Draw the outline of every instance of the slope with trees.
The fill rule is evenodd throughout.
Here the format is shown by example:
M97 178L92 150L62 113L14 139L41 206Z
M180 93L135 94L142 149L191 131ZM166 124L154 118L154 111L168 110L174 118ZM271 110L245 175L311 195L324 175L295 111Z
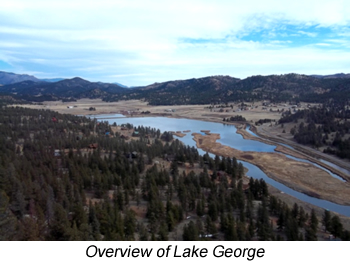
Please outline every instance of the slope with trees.
M172 239L195 240L303 240L315 240L319 238L322 229L319 220L312 212L308 213L297 205L292 210L280 200L270 195L266 184L263 180L245 179L243 166L234 158L212 158L207 154L201 157L195 148L185 146L169 134L162 134L157 130L145 127L126 126L138 131L139 137L126 141L105 122L99 122L87 118L60 114L47 110L35 110L2 106L0 110L0 235L2 240L165 240ZM327 218L325 222L326 230L346 241L350 235L342 226L338 219L331 217L331 227ZM136 210L145 206L144 215ZM161 158L162 164L157 163Z

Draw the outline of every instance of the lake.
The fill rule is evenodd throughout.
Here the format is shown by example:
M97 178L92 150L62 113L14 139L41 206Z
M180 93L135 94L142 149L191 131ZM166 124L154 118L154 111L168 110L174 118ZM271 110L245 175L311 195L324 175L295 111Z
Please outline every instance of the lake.
M196 143L193 139L192 133L200 133L205 134L200 130L210 130L211 133L219 133L221 138L218 140L221 144L229 146L242 151L273 152L276 146L270 145L257 141L244 139L241 135L236 133L236 127L232 125L195 120L158 117L121 118L112 114L108 115L102 115L90 116L95 117L100 121L107 121L111 124L115 123L118 125L129 123L134 125L134 127L141 126L148 126L152 128L160 129L161 132L168 131L188 131L184 137L175 137L177 138L187 145L196 147ZM243 161L239 161L248 169L247 175L251 177L259 179L262 178L269 184L286 193L294 197L322 208L342 214L346 216L350 216L350 206L345 206L337 204L324 200L312 197L294 190L270 178L260 169L254 165ZM311 163L325 170L335 178L341 179L341 178L318 165L308 161L289 156L287 156L296 160ZM206 152L198 148L199 154L204 155Z

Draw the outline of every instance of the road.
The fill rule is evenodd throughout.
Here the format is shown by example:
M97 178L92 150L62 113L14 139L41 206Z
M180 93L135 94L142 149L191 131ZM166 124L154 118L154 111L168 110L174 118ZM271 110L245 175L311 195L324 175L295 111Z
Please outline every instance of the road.
M330 162L336 165L349 171L350 171L350 162L346 160L340 159L332 155L328 154L322 152L312 148L304 145L298 144L295 142L285 138L278 136L272 136L269 130L265 129L264 126L260 125L261 126L255 126L257 130L257 135L268 140L272 140L273 141L282 143L290 146L297 150L299 152L307 155L325 160Z

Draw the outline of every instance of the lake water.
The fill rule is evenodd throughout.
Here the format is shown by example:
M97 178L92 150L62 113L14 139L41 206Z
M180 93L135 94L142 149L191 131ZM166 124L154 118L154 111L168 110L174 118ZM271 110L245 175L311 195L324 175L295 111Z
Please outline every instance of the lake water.
M236 127L232 125L194 120L159 117L122 118L118 118L113 115L99 115L95 117L101 121L108 121L111 125L115 122L119 125L127 123L133 124L135 126L147 126L158 129L162 132L167 131L189 131L183 138L175 137L177 138L187 145L196 147L195 141L193 139L192 133L204 133L200 130L210 130L211 133L219 133L222 139L218 140L221 144L235 148L242 151L274 152L275 146L266 144L258 141L243 139L242 135L236 134ZM348 216L350 216L350 206L345 206L333 203L325 200L317 199L296 191L270 178L261 170L255 165L243 161L239 161L249 170L247 175L258 179L262 178L269 184L284 192L301 200L326 209ZM198 148L199 154L204 155L206 152ZM291 156L287 156L300 161L306 161ZM335 178L339 178L337 175Z
M330 162L326 161L322 159L319 159L320 161L340 171L350 176L350 171L349 171L346 169L342 168L337 165Z
M310 161L294 157L294 156L283 154L285 155L289 158L299 161L312 164L317 167L325 171L333 177L343 182L346 182L346 180L336 174L321 166L320 165ZM346 174L350 175L350 172L334 164L324 160L320 159L320 161ZM247 125L246 131L250 134L263 140L267 140L265 139L260 137L255 133L250 130L250 125ZM288 148L294 150L294 148L286 144L278 143L279 144Z

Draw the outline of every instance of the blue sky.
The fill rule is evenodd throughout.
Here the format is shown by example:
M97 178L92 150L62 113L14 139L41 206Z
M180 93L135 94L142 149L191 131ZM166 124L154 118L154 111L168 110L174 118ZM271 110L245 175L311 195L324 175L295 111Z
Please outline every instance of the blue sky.
M114 0L86 1L78 0L46 1L42 0L12 0L0 2L0 70L33 75L41 78L72 77L79 76L91 81L119 82L129 86L137 86L170 80L193 78L215 75L228 75L241 78L253 75L283 74L292 72L306 74L317 74L350 73L350 1L343 0L293 1L270 0L260 1L248 0L244 1L228 0L209 1L189 0L168 1Z

